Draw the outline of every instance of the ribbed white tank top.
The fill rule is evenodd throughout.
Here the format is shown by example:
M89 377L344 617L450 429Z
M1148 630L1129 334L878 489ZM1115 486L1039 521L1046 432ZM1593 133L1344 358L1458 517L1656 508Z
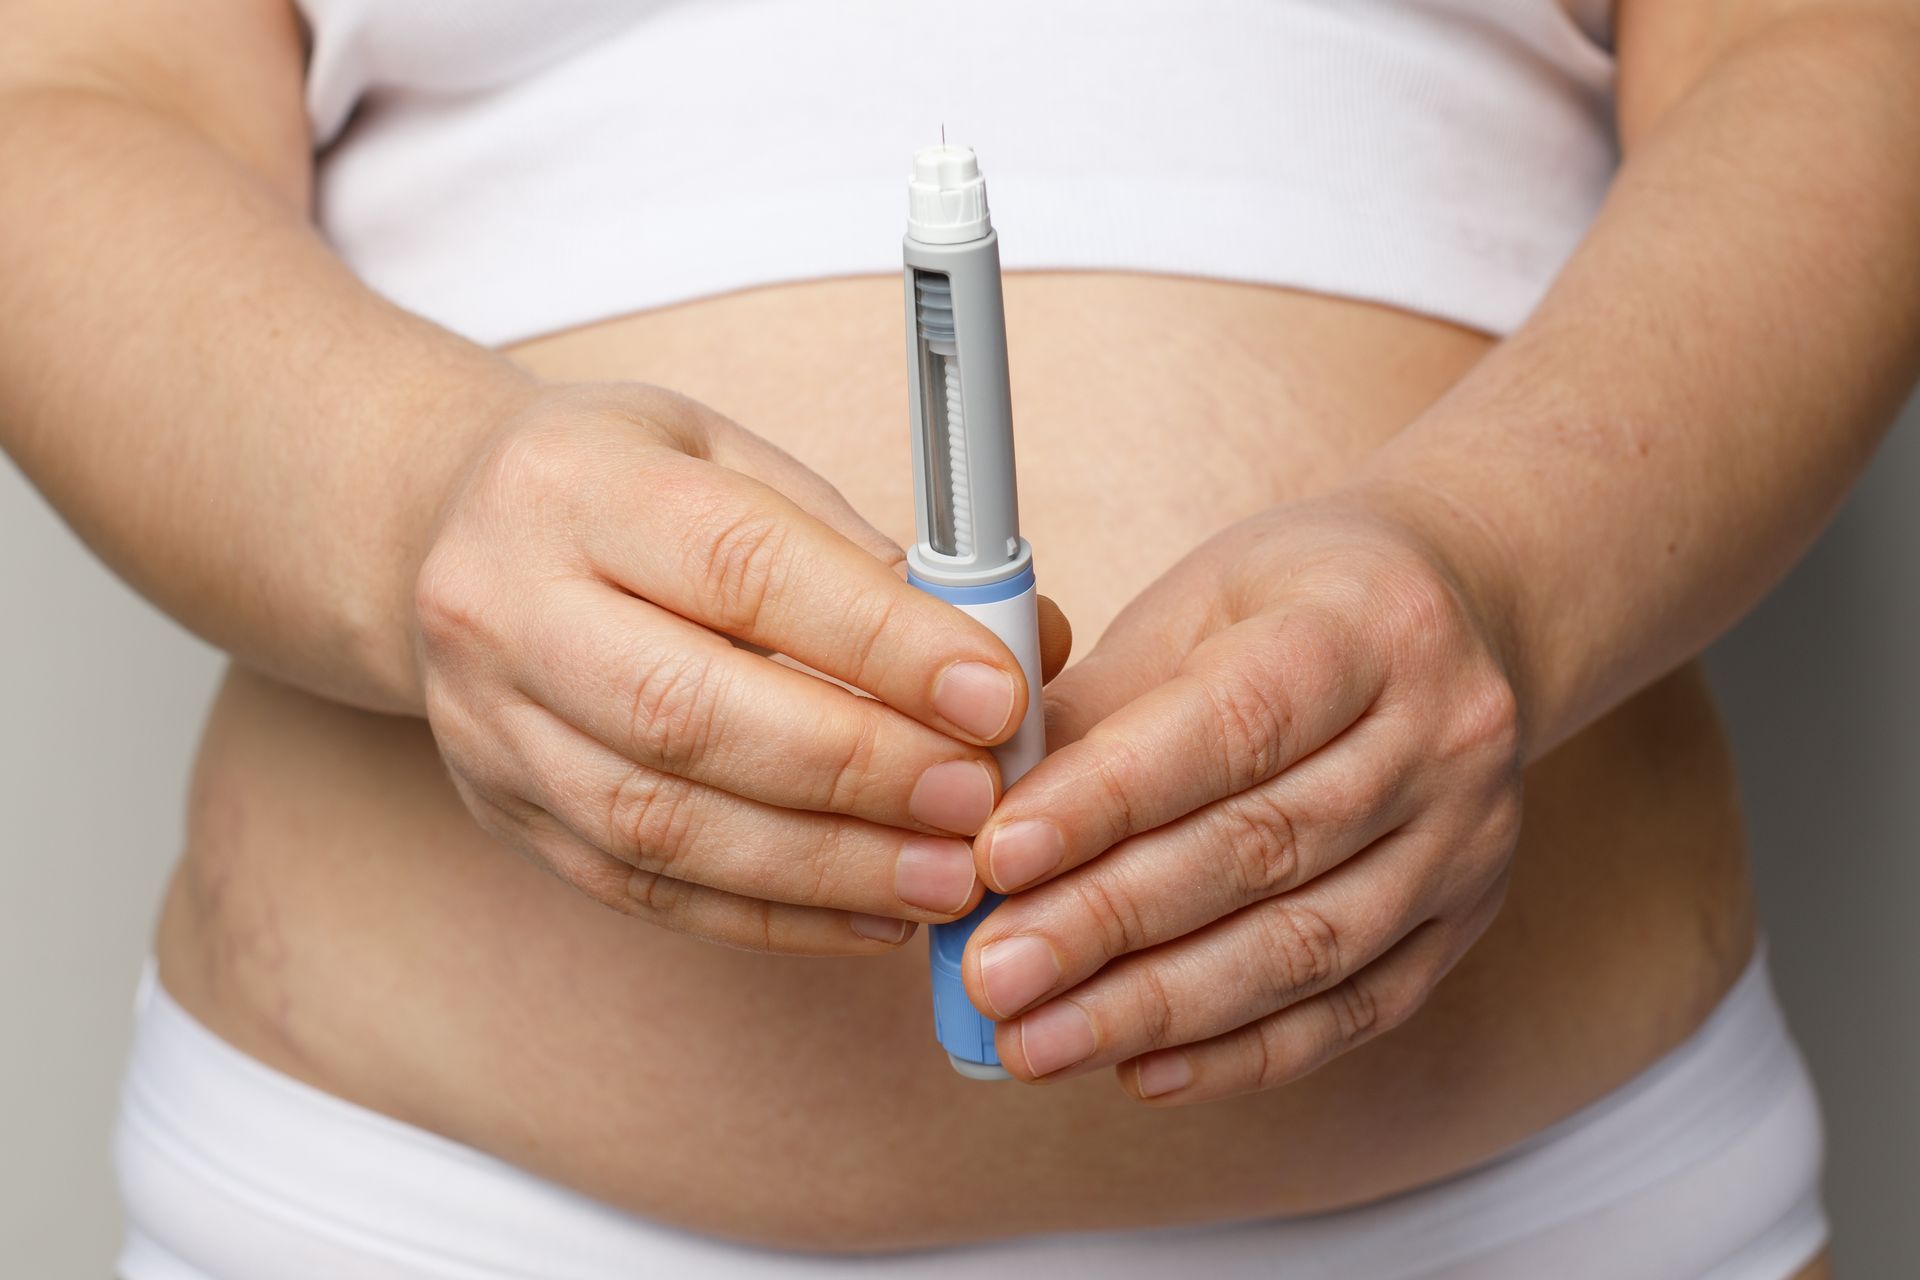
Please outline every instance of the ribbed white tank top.
M320 157L318 221L343 257L376 291L479 342L501 343L686 299L772 282L898 271L908 158L941 130L980 151L1007 269L1120 269L1263 282L1382 302L1504 334L1530 311L1594 214L1616 162L1603 0L1399 0L550 0L299 0L313 33L307 97Z

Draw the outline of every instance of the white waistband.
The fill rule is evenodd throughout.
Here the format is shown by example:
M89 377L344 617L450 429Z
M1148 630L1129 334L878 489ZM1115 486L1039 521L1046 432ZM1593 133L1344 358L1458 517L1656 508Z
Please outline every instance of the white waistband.
M737 288L846 275L899 275L908 157L943 124L981 151L1006 269L1107 269L1265 282L1385 303L1503 334L1522 322L1585 232L1615 172L1611 58L1552 0L1285 3L1277 0L974 0L959 6L891 0L732 0L706 3L300 0L315 35L307 89L322 140L314 211L332 246L365 283L403 307L485 344L505 343Z
M484 1154L310 1088L240 1053L196 1022L149 978L145 979L114 1154L130 1221L123 1280L412 1280L591 1279L659 1274L721 1277L826 1276L858 1271L923 1280L1037 1267L1122 1278L1196 1267L1207 1275L1286 1275L1292 1280L1505 1280L1632 1276L1645 1280L1784 1280L1817 1251L1827 1234L1817 1192L1823 1139L1812 1089L1758 957L1692 1037L1624 1087L1481 1168L1386 1201L1341 1213L1202 1229L1058 1236L875 1259L823 1258L766 1251L693 1235L609 1208Z

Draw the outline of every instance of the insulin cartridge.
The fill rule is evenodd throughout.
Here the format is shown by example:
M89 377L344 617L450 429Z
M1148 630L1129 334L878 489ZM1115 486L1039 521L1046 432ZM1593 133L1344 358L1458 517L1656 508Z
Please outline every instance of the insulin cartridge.
M957 606L992 630L1020 661L1029 693L1025 715L1016 733L993 752L1006 787L1039 762L1045 751L1034 573L1030 549L1019 533L1007 354L997 235L991 227L984 183L972 148L941 144L916 151L909 187L909 221L904 253L917 542L907 555L910 583ZM936 1034L957 1072L975 1079L1008 1079L994 1048L994 1022L978 1013L967 998L961 976L961 957L974 928L1003 898L990 892L974 912L951 924L931 926L929 951Z

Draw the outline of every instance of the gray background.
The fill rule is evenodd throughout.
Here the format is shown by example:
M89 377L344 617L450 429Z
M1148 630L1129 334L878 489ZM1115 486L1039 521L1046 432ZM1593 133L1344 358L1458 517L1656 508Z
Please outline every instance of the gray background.
M164 878L181 839L182 800L192 747L219 665L215 654L133 596L86 553L10 466L0 466L0 880L0 1271L53 1279L106 1276L119 1230L106 1159L116 1080L127 1039L129 1001ZM1915 401L1847 510L1789 581L1713 651L1710 664L1736 740L1776 981L1824 1093L1832 1146L1827 1199L1837 1226L1836 1258L1845 1277L1897 1276L1910 1267L1913 1189L1920 1184L1920 1111L1911 1094L1920 1069L1911 921L1920 889L1920 596L1912 552L1920 529L1920 400Z

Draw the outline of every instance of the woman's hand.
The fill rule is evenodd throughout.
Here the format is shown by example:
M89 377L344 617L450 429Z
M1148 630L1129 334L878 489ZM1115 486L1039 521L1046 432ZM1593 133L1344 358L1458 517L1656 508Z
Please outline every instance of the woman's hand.
M1350 494L1275 510L1231 527L1191 554L1129 606L1091 654L1049 686L1050 729L1059 749L1012 788L975 844L979 869L994 890L1018 892L974 933L964 964L974 1004L997 1019L1000 1058L1021 1079L1060 1078L1119 1063L1121 1084L1136 1097L1183 1104L1282 1085L1407 1018L1498 911L1519 823L1521 793L1516 701L1486 620L1434 543L1378 503Z
M862 521L831 486L787 455L699 404L656 388L626 385L543 390L510 419L449 501L417 582L417 646L429 720L461 796L482 825L600 902L659 924L741 947L799 953L877 953L903 942L917 921L950 920L979 898L968 842L991 812L1000 782L988 750L1019 724L1027 696L1016 660L988 630L906 584L895 570L903 552ZM867 697L768 658L782 654L871 696Z

